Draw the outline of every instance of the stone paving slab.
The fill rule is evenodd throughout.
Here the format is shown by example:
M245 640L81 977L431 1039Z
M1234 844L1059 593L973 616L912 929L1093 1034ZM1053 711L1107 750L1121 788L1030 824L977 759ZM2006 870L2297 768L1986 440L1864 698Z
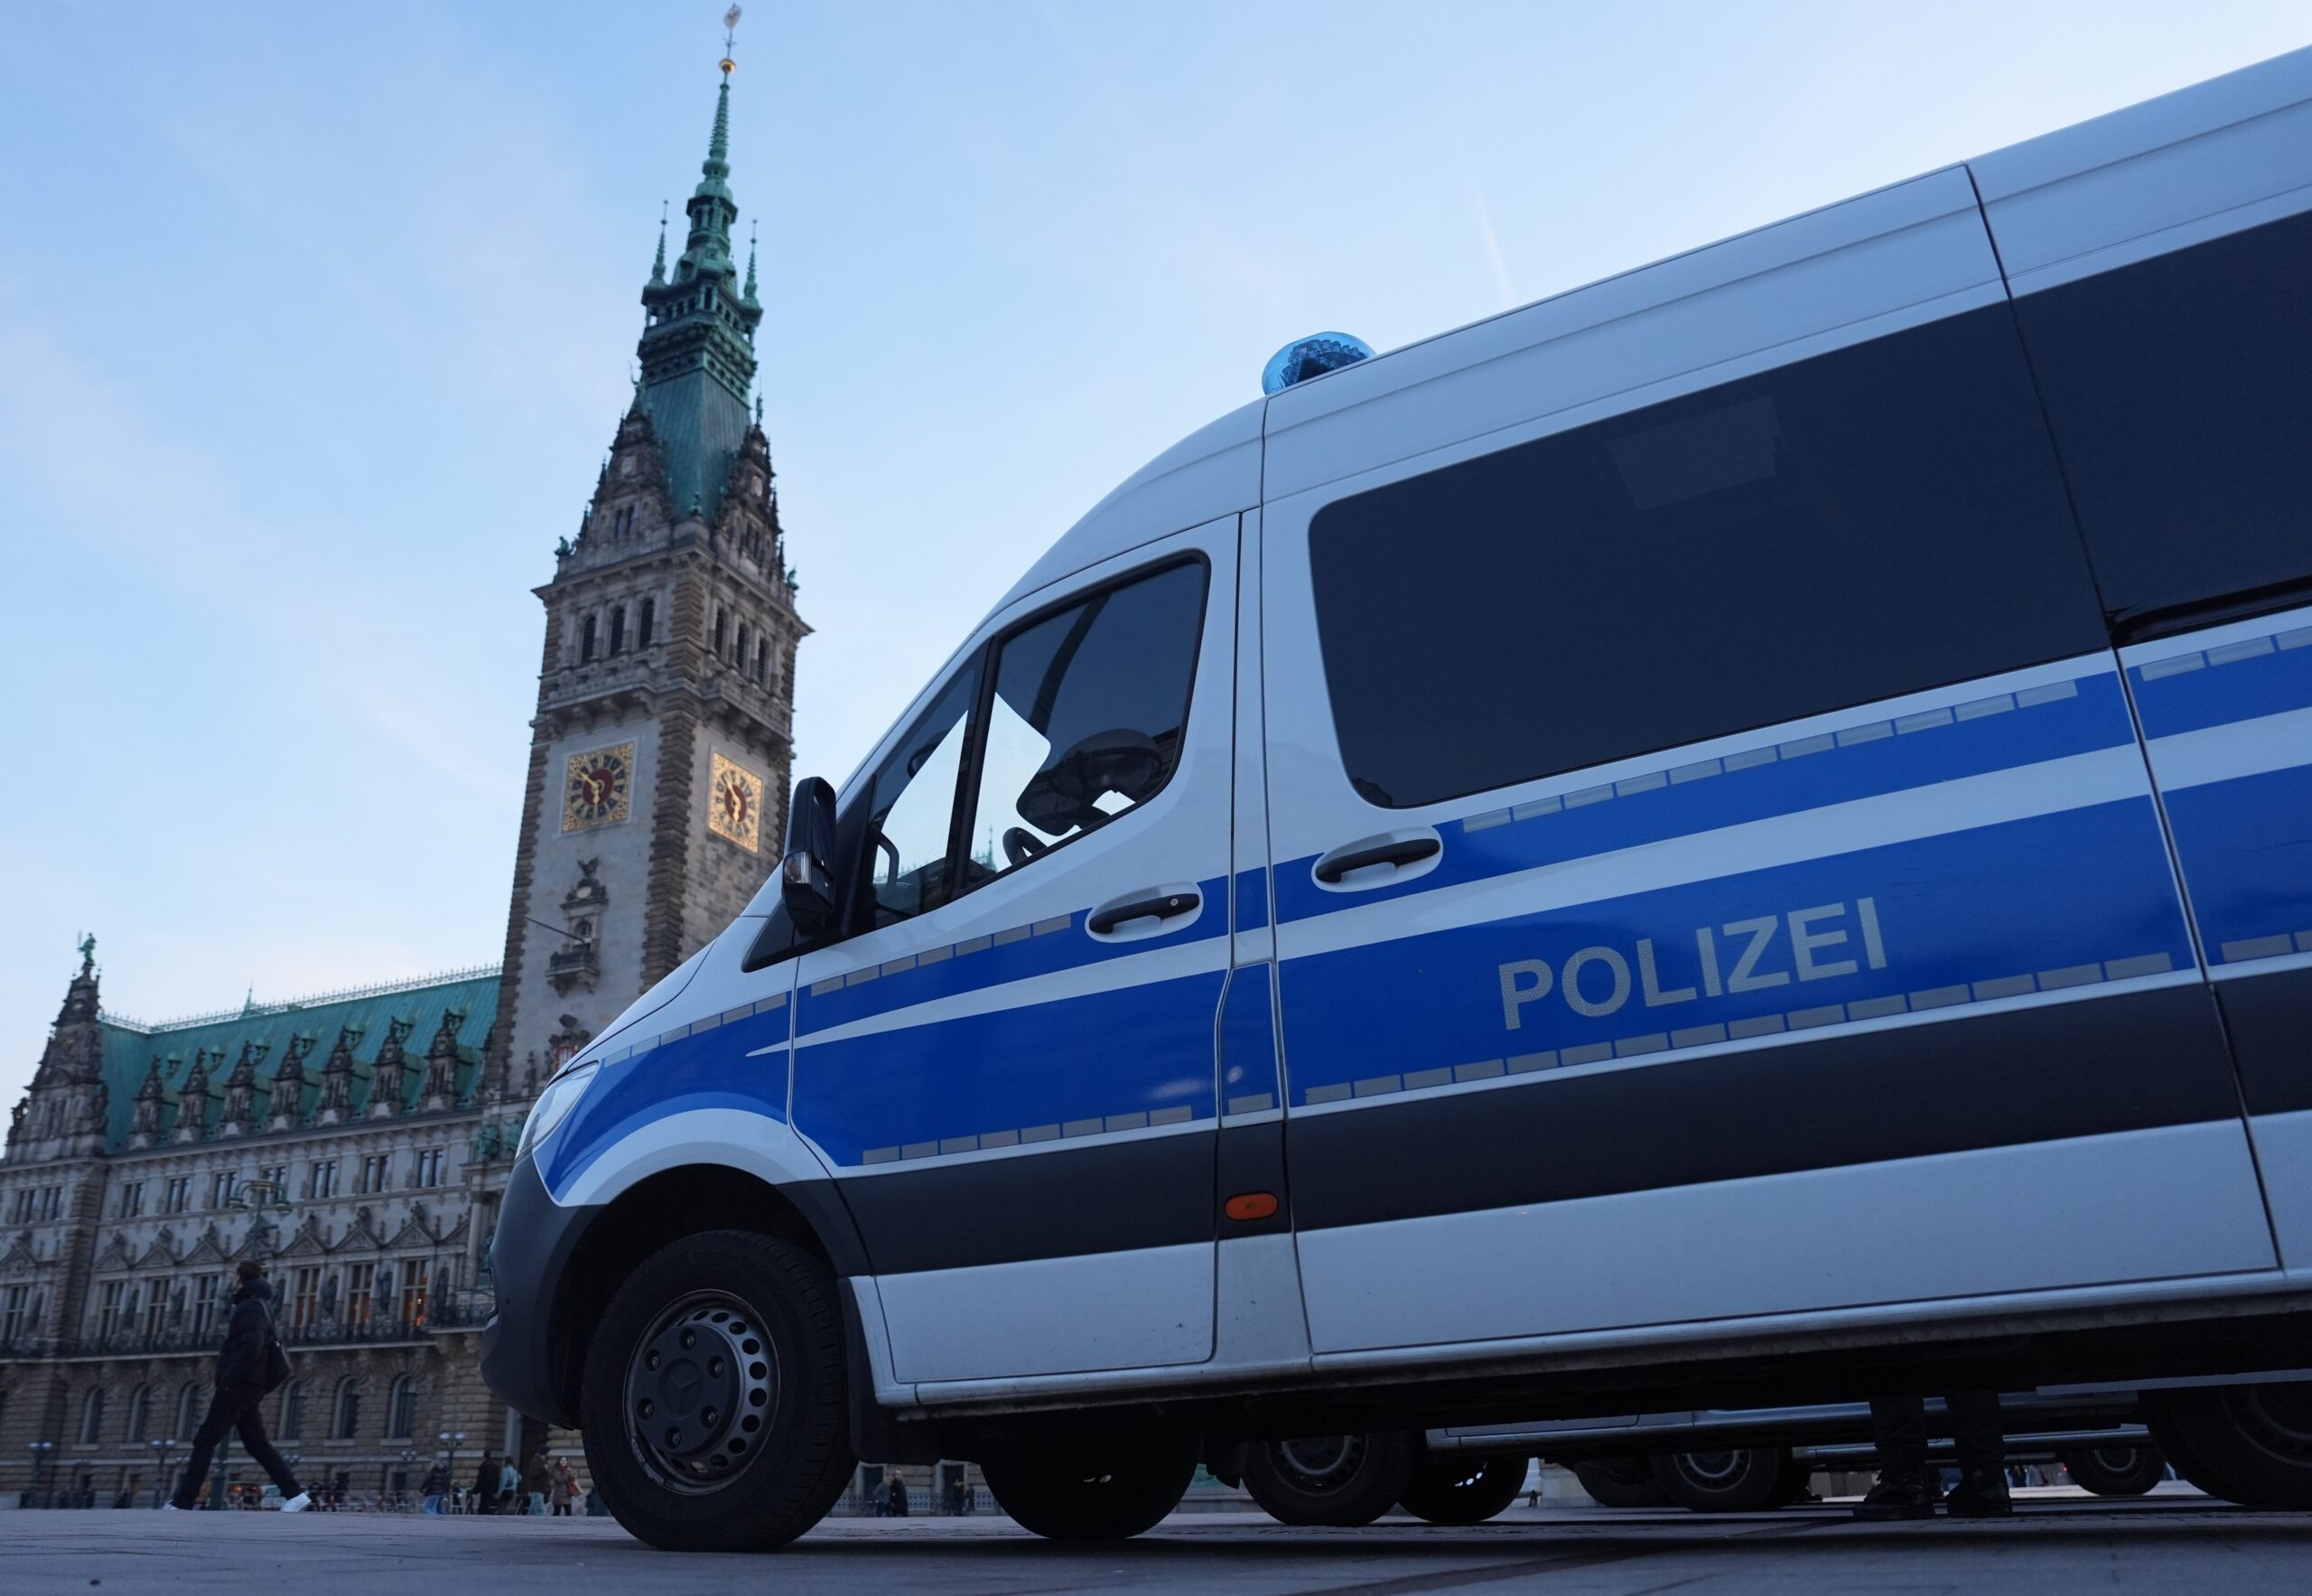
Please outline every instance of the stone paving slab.
M1182 1514L1128 1545L1086 1549L1040 1542L1002 1518L829 1521L786 1552L760 1556L673 1556L641 1547L609 1520L108 1511L0 1513L0 1592L14 1596L293 1593L296 1596L690 1596L732 1591L986 1593L1192 1590L1203 1596L1399 1596L1544 1587L1555 1596L1645 1596L1674 1589L1799 1596L1844 1596L1856 1591L2106 1590L2168 1592L2303 1591L2312 1563L2312 1515L2256 1514L2192 1498L2123 1503L2032 1502L2010 1522L1864 1526L1834 1507L1750 1516L1516 1510L1483 1527L1449 1530L1398 1520L1356 1531L1294 1530L1263 1520Z

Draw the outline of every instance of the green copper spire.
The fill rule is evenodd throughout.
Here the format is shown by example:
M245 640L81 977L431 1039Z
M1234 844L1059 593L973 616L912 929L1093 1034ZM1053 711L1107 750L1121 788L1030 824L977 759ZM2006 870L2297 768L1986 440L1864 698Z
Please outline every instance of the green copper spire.
M742 295L743 300L750 304L757 303L757 275L756 268L757 241L755 227L750 223L750 251L745 282Z
M667 203L662 201L662 215L660 230L650 278L652 284L663 284L665 280L666 240L667 219Z
M663 235L658 257L641 295L648 315L639 348L642 371L637 402L652 425L666 471L668 506L712 519L717 513L731 464L748 430L748 399L755 372L753 336L763 313L754 299L751 271L744 286L732 259L732 235L739 210L728 184L730 78L735 64L726 53L703 178L685 207L691 221L685 248L669 273L665 267Z

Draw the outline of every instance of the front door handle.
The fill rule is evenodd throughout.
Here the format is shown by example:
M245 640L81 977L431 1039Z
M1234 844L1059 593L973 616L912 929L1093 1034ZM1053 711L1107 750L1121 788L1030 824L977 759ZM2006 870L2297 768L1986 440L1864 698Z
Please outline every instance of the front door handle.
M1108 934L1133 921L1142 919L1170 919L1197 910L1201 906L1201 895L1194 887L1178 886L1142 890L1108 901L1091 910L1086 922L1087 931L1095 935Z
M1315 881L1328 886L1339 886L1351 873L1375 870L1371 876L1348 884L1352 887L1384 884L1401 876L1409 867L1435 859L1441 852L1441 840L1434 831L1424 827L1393 832L1341 845L1319 858L1311 869ZM1373 868L1376 866L1391 866L1385 874Z

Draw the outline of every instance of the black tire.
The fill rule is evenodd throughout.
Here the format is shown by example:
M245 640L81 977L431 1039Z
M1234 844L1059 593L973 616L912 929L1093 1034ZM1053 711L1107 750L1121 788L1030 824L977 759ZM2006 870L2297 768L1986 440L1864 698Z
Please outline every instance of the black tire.
M1134 1435L1129 1446L1114 1454L1098 1456L1061 1449L988 1457L982 1461L983 1474L999 1507L1024 1527L1045 1538L1064 1541L1120 1541L1134 1537L1157 1525L1180 1502L1195 1472L1198 1453L1190 1437L1170 1433Z
M2250 1507L2290 1510L2312 1510L2312 1382L2284 1382L2183 1389L2149 1393L2144 1398L2146 1418L2156 1441L2182 1477L2208 1493Z
M2147 1494L2165 1479L2167 1460L2157 1446L2147 1442L2121 1443L2097 1448L2065 1451L2060 1457L2073 1482L2093 1494L2107 1497L2136 1497Z
M1513 1504L1523 1491L1527 1473L1527 1460L1523 1456L1471 1457L1465 1454L1441 1453L1425 1458L1417 1465L1412 1480L1399 1500L1405 1512L1433 1524L1443 1526L1472 1526L1491 1520Z
M648 1259L613 1293L588 1352L582 1386L582 1433L592 1481L613 1515L637 1539L667 1550L758 1551L783 1545L817 1523L845 1489L855 1465L847 1433L846 1365L833 1276L823 1263L790 1243L747 1231L719 1230L682 1238Z
M1599 1505L1616 1509L1662 1507L1667 1499L1655 1479L1648 1460L1638 1457L1587 1460L1569 1465L1583 1489Z
M1411 1483L1417 1455L1412 1437L1398 1432L1303 1438L1255 1444L1247 1458L1245 1488L1269 1515L1288 1525L1353 1527L1371 1524L1398 1502Z
M1778 1497L1795 1465L1786 1449L1755 1448L1659 1454L1652 1460L1653 1477L1664 1496L1672 1503L1697 1512L1753 1512L1779 1507Z

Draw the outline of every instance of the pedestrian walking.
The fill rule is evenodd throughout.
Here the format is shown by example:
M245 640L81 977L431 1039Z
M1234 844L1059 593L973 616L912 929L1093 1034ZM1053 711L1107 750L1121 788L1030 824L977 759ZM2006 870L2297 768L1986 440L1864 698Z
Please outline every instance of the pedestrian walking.
M1961 1477L1946 1498L1934 1473L1925 1466L1929 1435L1924 1397L1915 1395L1873 1398L1870 1403L1875 1441L1882 1461L1878 1481L1854 1510L1856 1517L1873 1520L1932 1518L1939 1501L1953 1517L1985 1517L2010 1515L2013 1510L2005 1464L2004 1433L1996 1392L1952 1392L1944 1399Z
M548 1498L550 1516L572 1517L572 1501L576 1493L576 1481L566 1460L557 1456L552 1460L549 1469Z
M471 1492L471 1512L488 1515L492 1509L492 1503L497 1492L499 1466L494 1453L485 1451L479 1465Z
M283 1512L303 1512L312 1503L266 1433L257 1408L263 1397L287 1377L287 1360L280 1347L271 1309L271 1289L258 1263L246 1259L237 1265L225 1339L219 1354L215 1393L207 1414L194 1435L184 1472L166 1509L189 1510L196 1507L217 1447L228 1433L237 1433L249 1456L266 1470L283 1497Z
M499 1513L520 1514L527 1505L522 1500L522 1476L509 1456L501 1465L497 1484Z
M897 1470L891 1470L886 1478L886 1505L885 1517L904 1517L909 1515L909 1503L904 1475Z

